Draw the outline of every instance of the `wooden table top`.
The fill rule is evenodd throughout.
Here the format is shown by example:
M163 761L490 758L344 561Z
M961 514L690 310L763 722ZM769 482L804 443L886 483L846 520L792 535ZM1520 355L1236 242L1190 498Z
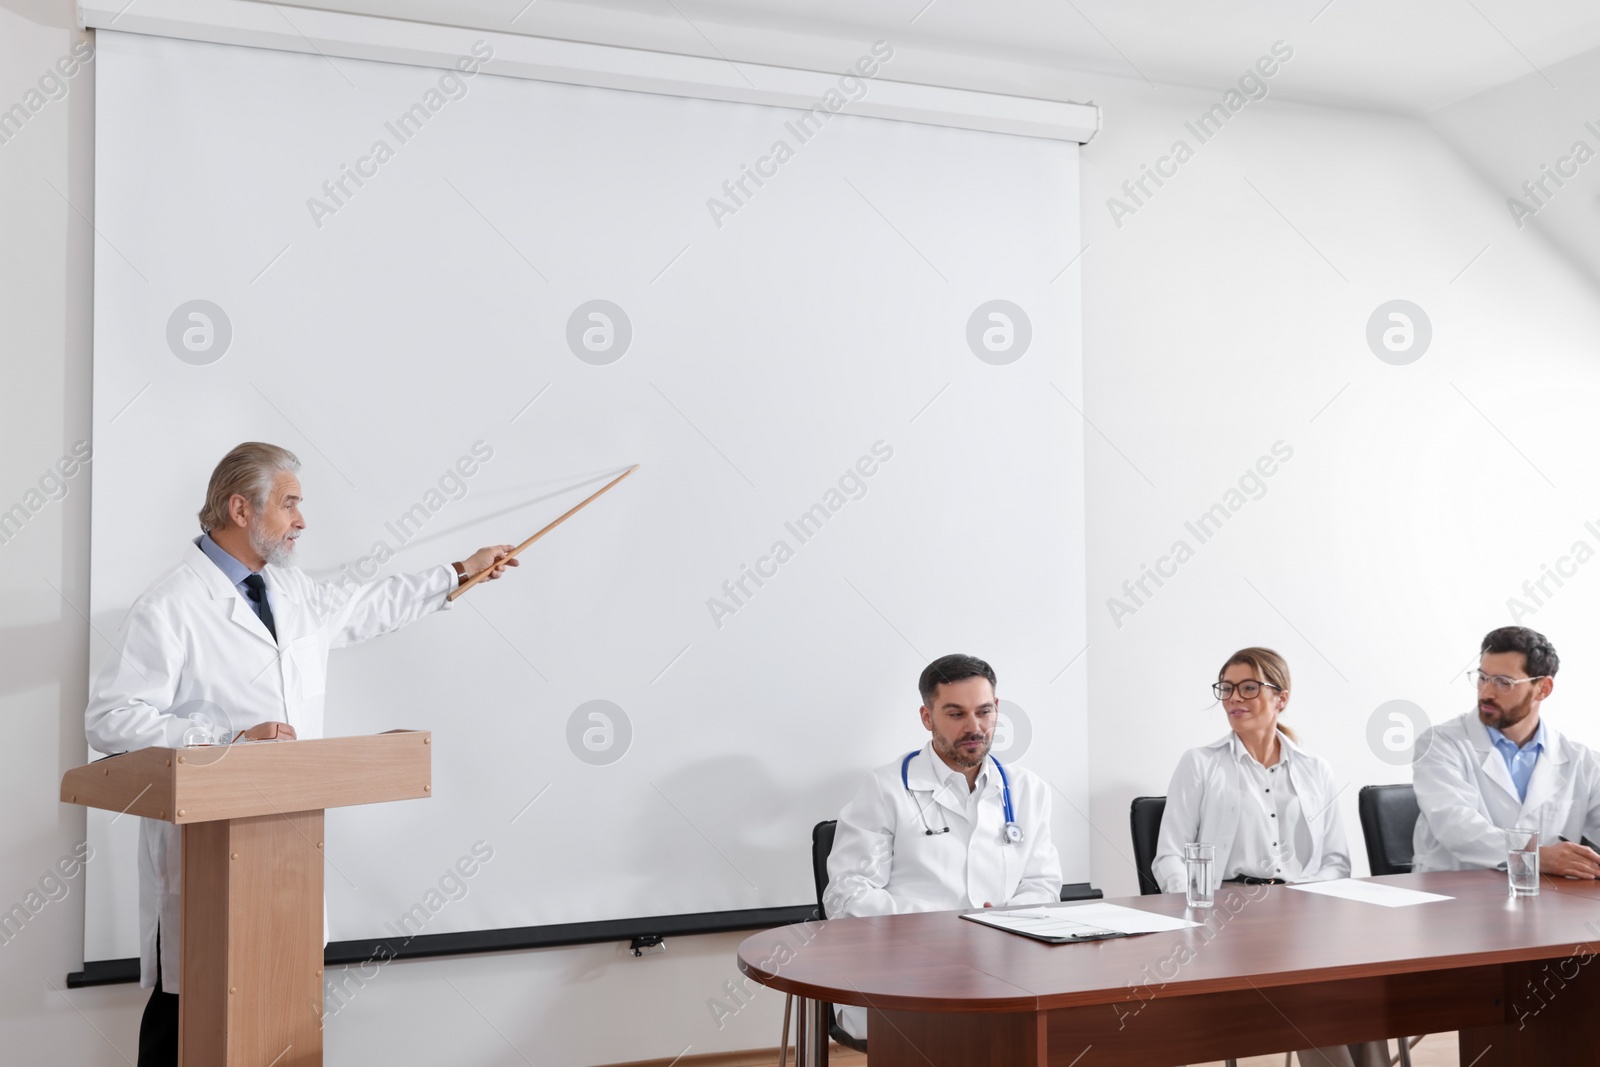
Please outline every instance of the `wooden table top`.
M1203 922L1204 927L1077 944L1048 944L964 920L954 911L826 921L779 928L753 935L742 943L737 956L741 971L770 987L814 999L890 1010L990 1012L1034 1011L1073 1006L1192 994L1575 956L1583 963L1600 950L1600 884L1544 877L1539 897L1511 898L1504 871L1464 871L1388 876L1373 881L1450 896L1452 900L1391 908L1273 886L1222 885L1211 913L1187 910L1181 893L1132 897L1107 902Z

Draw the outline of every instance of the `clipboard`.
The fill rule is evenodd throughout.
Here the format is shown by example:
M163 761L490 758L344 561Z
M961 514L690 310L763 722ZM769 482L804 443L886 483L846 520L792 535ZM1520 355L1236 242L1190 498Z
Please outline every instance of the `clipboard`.
M1127 937L1128 933L1078 922L1063 917L1030 915L985 909L981 911L960 913L960 918L1050 944L1085 942Z

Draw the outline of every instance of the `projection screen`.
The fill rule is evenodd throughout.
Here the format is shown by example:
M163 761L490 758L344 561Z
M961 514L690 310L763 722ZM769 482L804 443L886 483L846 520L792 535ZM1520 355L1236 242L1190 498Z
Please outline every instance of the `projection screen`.
M1031 767L1056 786L1054 831L1069 879L1087 877L1084 557L1080 334L1077 145L867 117L499 77L464 62L454 71L100 31L97 36L92 607L98 668L139 591L188 549L210 469L238 441L271 440L300 455L308 525L298 563L320 579L351 583L461 559L483 544L518 541L634 462L635 475L528 551L521 570L403 631L332 654L326 698L328 736L417 728L434 731L433 798L329 812L327 895L332 939L390 937L403 915L425 934L809 904L811 825L835 815L866 771L924 743L914 682L927 660L954 650L984 655L998 668L1004 718L996 755ZM92 812L86 959L138 954L133 818ZM838 90L871 95L871 77Z

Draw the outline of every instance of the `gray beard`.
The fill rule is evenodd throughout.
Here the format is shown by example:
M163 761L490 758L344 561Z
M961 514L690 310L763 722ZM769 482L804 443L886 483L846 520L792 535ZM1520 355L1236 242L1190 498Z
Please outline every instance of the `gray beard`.
M268 538L258 524L252 524L247 533L252 548L267 564L282 566L288 563L292 555L293 545L291 537L287 534L275 541Z

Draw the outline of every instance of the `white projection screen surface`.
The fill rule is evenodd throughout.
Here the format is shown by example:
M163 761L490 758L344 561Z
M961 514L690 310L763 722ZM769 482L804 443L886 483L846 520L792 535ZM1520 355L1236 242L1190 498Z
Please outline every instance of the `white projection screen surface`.
M454 81L439 69L98 32L92 601L97 669L140 591L189 548L210 469L238 441L271 440L300 455L308 525L297 563L324 580L392 575L457 560L484 544L518 542L633 462L639 471L524 554L520 570L404 630L331 654L325 734L433 730L433 798L328 812L326 894L333 941L386 937L423 903L423 935L812 904L810 827L837 814L866 771L923 744L915 679L935 655L968 650L996 665L1004 720L996 754L1030 767L1057 787L1054 826L1069 881L1087 878L1084 552L1079 285L1078 145L839 114L802 143L788 127L802 111L489 76ZM92 812L86 959L138 955L134 820ZM724 189L784 140L793 150L770 177L733 203ZM476 849L473 877L449 876Z

